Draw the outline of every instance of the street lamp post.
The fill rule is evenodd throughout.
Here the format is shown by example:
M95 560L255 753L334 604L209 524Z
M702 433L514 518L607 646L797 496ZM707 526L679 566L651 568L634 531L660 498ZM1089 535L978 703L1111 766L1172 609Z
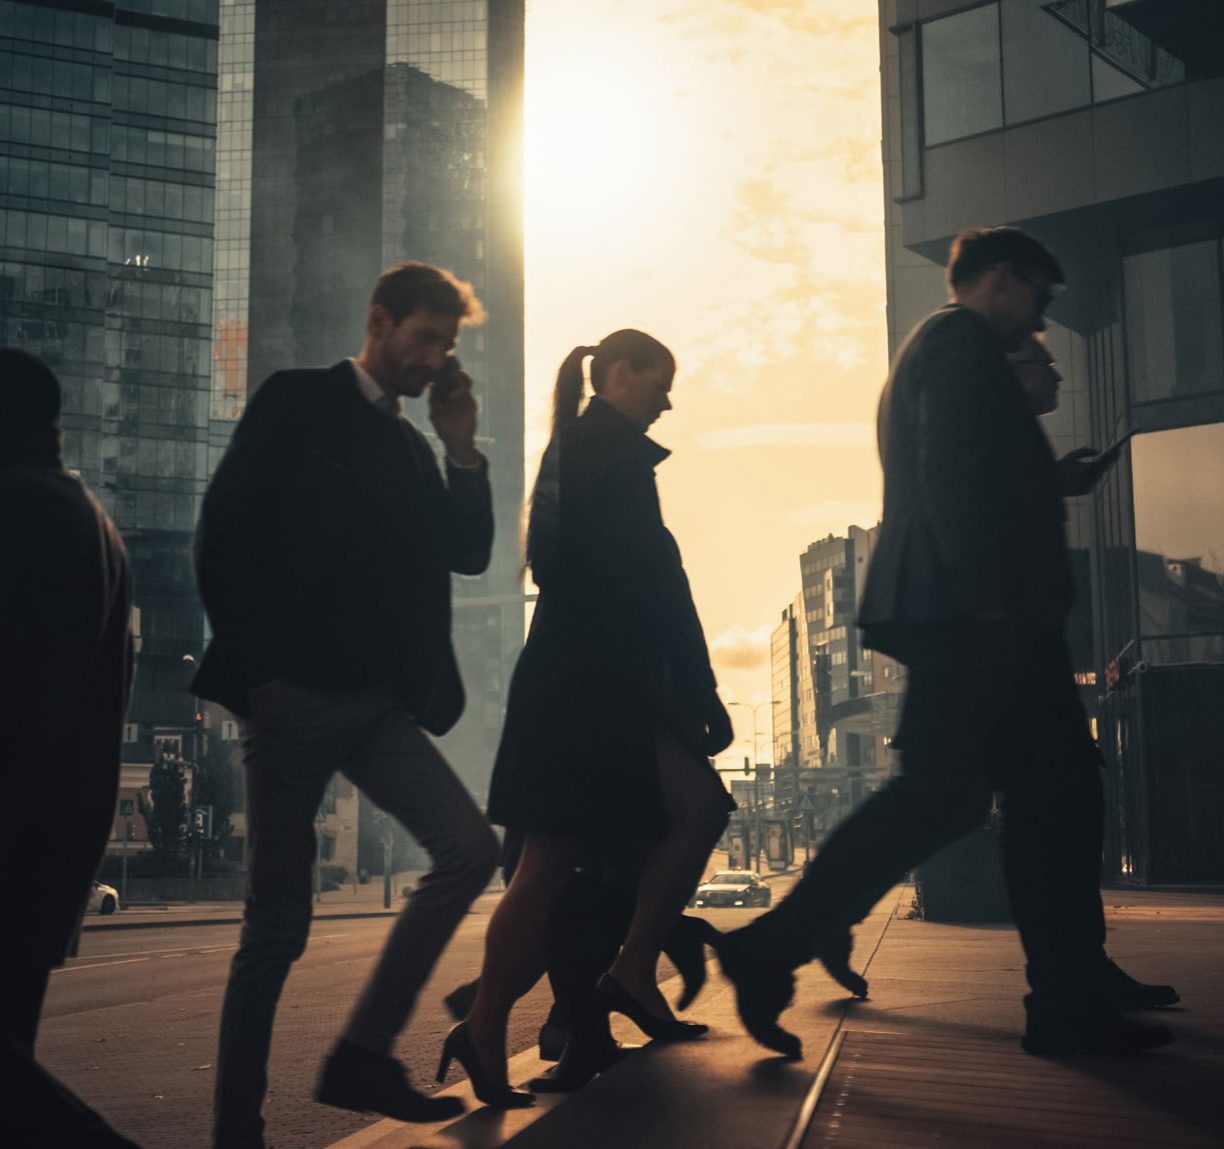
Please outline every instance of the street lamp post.
M770 700L754 706L740 702L727 703L728 708L736 706L749 710L753 716L752 768L753 772L753 813L752 846L753 868L756 872L760 873L760 851L762 832L762 822L758 764L757 760L758 748L758 713L764 706L775 707L783 704L779 702ZM771 709L771 732L773 727Z

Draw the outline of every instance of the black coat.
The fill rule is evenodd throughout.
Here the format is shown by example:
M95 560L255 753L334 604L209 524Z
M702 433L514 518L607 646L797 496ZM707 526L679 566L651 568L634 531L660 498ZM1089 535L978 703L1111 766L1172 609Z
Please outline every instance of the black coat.
M5 797L0 806L0 869L7 877L5 913L12 917L5 941L7 963L41 969L60 963L66 954L114 822L123 730L132 674L129 567L123 545L111 521L84 485L57 466L0 465L0 757Z
M878 435L884 474L884 506L879 538L868 571L859 620L870 646L901 657L915 627L988 618L1043 632L1058 632L1064 626L1073 595L1065 531L1065 512L1055 456L1008 363L1002 341L984 318L964 307L949 305L932 314L910 334L897 356L879 406Z
M251 400L205 496L196 542L197 580L214 635L192 689L245 717L248 689L277 678L319 689L353 689L385 681L395 684L409 710L430 733L444 734L462 714L464 696L451 641L451 573L480 574L488 564L494 531L487 466L467 470L448 464L445 483L427 441L407 420L380 412L360 393L352 366L345 360L331 368L279 372L270 377Z
M676 543L662 520L653 470L669 454L613 408L595 397L578 420L564 430L547 448L534 494L528 536L528 557L540 593L530 632L511 684L505 725L491 784L489 815L493 822L516 828L598 837L648 837L658 834L664 823L656 766L655 732L661 725L699 756L706 756L706 721L721 708L705 641Z

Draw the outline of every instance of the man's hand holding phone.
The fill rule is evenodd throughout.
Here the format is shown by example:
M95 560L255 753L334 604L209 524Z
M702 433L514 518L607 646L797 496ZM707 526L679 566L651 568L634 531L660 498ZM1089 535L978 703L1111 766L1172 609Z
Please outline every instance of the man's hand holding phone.
M1067 496L1084 495L1090 493L1109 467L1117 462L1122 448L1135 432L1130 430L1099 454L1092 448L1077 448L1058 460L1058 467L1063 494Z
M429 388L429 413L430 419L450 458L461 466L475 466L481 458L474 444L477 420L477 405L472 392L472 382L455 356L448 356Z

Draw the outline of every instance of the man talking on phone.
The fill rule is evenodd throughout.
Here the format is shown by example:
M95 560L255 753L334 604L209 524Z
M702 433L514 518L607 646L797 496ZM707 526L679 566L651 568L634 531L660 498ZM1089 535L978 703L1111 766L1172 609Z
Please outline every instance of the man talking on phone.
M338 771L416 837L434 865L414 890L321 1075L315 1097L323 1103L414 1121L444 1120L463 1110L456 1099L429 1097L414 1090L392 1049L432 968L473 900L487 885L498 859L497 841L470 795L427 736L445 734L462 714L464 696L451 641L451 573L480 574L489 562L493 531L488 465L475 446L476 408L470 381L451 354L461 324L480 322L483 310L470 285L423 263L405 263L386 270L373 289L361 354L330 367L276 372L255 392L205 495L197 537L196 576L214 635L192 689L242 718L247 797L247 899L240 944L232 963L222 1011L214 1107L214 1144L225 1149L259 1149L264 1143L261 1111L274 1013L289 968L305 949L311 916L311 867L315 857L314 819L329 782ZM398 410L399 398L428 392L430 420L446 452L444 475L426 439Z

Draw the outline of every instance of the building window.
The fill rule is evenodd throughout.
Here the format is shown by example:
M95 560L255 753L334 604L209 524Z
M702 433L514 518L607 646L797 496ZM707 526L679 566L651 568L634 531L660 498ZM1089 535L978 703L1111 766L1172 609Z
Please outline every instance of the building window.
M1224 389L1224 310L1222 306L1219 242L1212 240L1130 256L1124 260L1124 274L1131 394L1135 403L1181 398Z
M1152 662L1193 663L1224 661L1224 515L1224 422L1145 434L1135 438L1132 448L1135 518L1135 541L1140 621L1144 658Z
M1067 22L1056 17L1049 9L1048 0L1011 0L1001 7L1002 23L1004 98L1006 120L1010 125L1087 106L1091 101L1089 69L1089 44L1087 38Z
M999 16L998 5L993 3L925 23L922 28L922 56L924 103L924 135L926 144L931 145L999 128L1003 124Z

